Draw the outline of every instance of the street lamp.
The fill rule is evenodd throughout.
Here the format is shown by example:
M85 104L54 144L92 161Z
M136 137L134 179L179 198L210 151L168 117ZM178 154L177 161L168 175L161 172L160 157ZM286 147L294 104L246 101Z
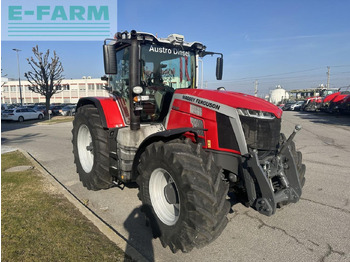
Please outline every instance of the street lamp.
M15 48L11 50L13 50L16 51L17 55L18 72L19 81L19 85L20 95L21 106L23 106L22 90L21 87L20 72L19 57L19 56L18 52L21 51L23 51Z

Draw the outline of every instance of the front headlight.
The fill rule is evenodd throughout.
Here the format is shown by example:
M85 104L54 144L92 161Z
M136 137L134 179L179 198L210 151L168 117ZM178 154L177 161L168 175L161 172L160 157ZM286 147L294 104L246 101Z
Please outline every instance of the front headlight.
M239 115L250 117L253 117L261 119L274 119L275 117L275 115L269 112L255 110L240 108L237 109Z

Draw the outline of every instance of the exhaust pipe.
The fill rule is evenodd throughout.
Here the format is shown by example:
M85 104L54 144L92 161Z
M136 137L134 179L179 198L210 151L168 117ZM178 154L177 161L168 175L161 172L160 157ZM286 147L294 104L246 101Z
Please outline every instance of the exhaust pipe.
M132 130L136 130L140 129L140 111L135 110L133 88L140 85L139 80L139 50L137 38L137 34L135 30L132 30L130 34L131 34L130 58L129 79L129 89L130 111L130 129Z

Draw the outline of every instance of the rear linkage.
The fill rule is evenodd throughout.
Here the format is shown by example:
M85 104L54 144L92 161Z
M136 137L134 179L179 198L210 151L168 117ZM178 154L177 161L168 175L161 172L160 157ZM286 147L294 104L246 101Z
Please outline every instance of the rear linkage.
M290 146L297 132L301 130L301 126L296 124L294 131L286 141L279 148L275 157L278 163L276 169L277 175L285 188L276 192L272 186L269 176L268 171L263 168L258 157L258 153L256 149L250 149L248 154L243 156L245 158L243 172L247 193L249 205L256 209L259 212L265 215L270 216L274 214L279 203L295 203L299 201L302 191L301 181L299 181L299 175L294 157L293 156ZM256 181L259 186L258 190L260 191L259 198L257 198L257 192L254 181Z

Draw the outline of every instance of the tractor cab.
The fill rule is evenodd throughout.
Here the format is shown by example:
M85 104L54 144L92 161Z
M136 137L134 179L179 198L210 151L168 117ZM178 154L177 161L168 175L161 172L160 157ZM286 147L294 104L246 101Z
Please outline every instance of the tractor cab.
M131 31L131 33L125 32L116 34L115 39L105 39L104 52L105 71L108 76L110 91L116 98L123 100L125 122L133 129L137 130L142 122L162 122L167 114L169 110L170 103L175 90L187 88L197 88L198 84L198 58L207 55L218 54L217 71L217 78L221 80L222 74L222 54L205 51L205 46L198 42L189 43L184 41L184 36L173 34L165 38L158 38L151 34Z

